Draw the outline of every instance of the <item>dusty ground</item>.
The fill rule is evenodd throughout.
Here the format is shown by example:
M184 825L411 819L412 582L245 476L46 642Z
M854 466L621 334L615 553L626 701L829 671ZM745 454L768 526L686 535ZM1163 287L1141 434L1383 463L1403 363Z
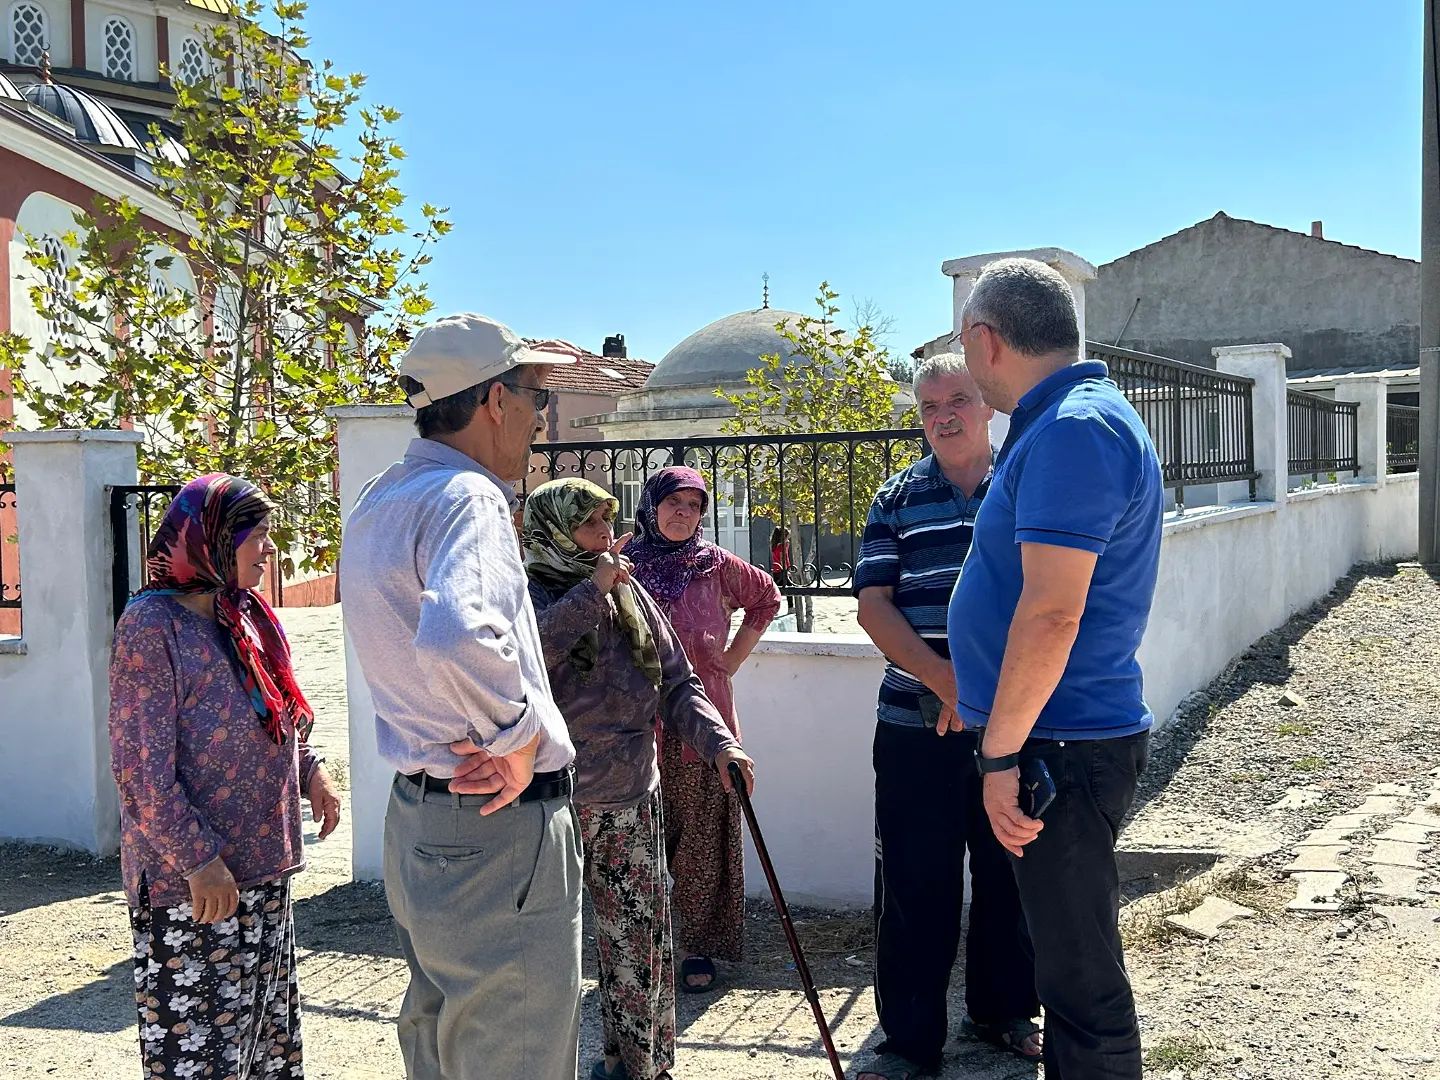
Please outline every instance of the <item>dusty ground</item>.
M1434 728L1440 705L1440 589L1419 569L1373 568L1344 580L1328 600L1263 641L1157 739L1141 805L1123 840L1128 876L1127 936L1149 1061L1146 1077L1233 1077L1237 1080L1398 1077L1440 1080L1437 1004L1440 996L1440 896L1430 893L1440 862L1428 851L1422 889L1410 901L1367 898L1364 865L1347 862L1357 881L1340 913L1306 917L1282 910L1296 890L1279 872L1302 833L1357 804L1378 783L1407 782L1416 793L1410 813L1422 814L1427 791L1440 791L1440 744ZM116 863L43 849L0 848L0 1074L8 1078L134 1076L136 1053L130 998L129 940ZM348 836L311 847L312 868L296 881L308 1073L317 1078L392 1078L402 1075L391 1023L406 981L377 888L348 883ZM726 972L723 993L681 1000L678 1077L804 1078L828 1076L811 1018L771 912L757 904L751 910L750 961ZM870 984L869 929L865 917L804 912L801 932L845 1061L877 1038ZM321 711L316 740L343 776L345 723L335 611L288 612L305 683ZM1160 915L1193 906L1207 890L1239 898L1257 911L1204 944L1165 929ZM957 1041L943 1077L1032 1077L1038 1073L1024 1064ZM587 982L583 1061L595 1055L598 1023L592 980ZM1275 809L1274 804L1297 785L1319 790L1319 801L1304 810ZM816 613L837 627L853 625L853 605L823 601ZM1276 704L1287 687L1306 700L1299 708ZM1190 872L1214 863L1219 869L1187 881ZM1355 855L1371 841L1361 833Z

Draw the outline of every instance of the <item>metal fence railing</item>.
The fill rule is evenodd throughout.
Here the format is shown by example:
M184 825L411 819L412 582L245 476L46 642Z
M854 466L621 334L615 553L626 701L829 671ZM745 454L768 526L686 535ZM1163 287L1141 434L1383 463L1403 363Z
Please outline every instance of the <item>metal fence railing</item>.
M791 567L781 574L781 590L790 595L849 595L865 521L874 495L884 480L926 453L923 432L918 428L852 432L547 443L534 444L525 491L549 479L580 475L611 491L621 503L621 526L629 530L645 479L670 464L685 463L704 475L712 495L705 523L707 537L772 573L771 544L776 527L788 529Z
M1417 472L1419 464L1420 411L1418 407L1387 403L1386 439L1387 443L1387 461L1386 472L1391 473Z
M1106 362L1112 378L1138 412L1151 435L1159 457L1165 486L1174 490L1177 505L1183 507L1186 486L1242 481L1248 483L1252 500L1258 475L1255 462L1252 379L1101 343L1087 341L1087 356Z
M1359 473L1358 444L1358 403L1332 400L1308 392L1287 388L1288 447L1288 471L1291 476L1310 475L1313 480L1318 480L1321 474Z
M11 483L0 484L0 609L19 609L21 605L21 590L19 576L18 546L16 534L16 506L15 485ZM0 634L7 632L4 625L0 623Z
M109 508L112 539L112 606L114 620L118 620L130 596L143 585L149 544L164 514L180 487L174 484L118 486L109 489Z

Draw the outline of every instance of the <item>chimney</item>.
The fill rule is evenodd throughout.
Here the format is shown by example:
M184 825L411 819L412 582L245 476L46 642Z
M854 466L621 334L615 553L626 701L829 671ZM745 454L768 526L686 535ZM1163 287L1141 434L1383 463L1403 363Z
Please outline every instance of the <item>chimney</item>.
M1311 223L1310 235L1315 238L1323 239L1323 221L1316 220Z
M606 358L614 358L623 359L628 357L624 334L607 336L604 340L602 351L602 356Z

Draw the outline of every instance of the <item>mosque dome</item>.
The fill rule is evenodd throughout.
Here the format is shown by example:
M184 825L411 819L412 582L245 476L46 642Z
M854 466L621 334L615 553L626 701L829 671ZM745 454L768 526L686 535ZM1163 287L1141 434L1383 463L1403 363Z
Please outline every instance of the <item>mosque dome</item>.
M142 147L131 130L111 108L89 94L71 87L46 81L26 85L20 92L22 97L32 105L71 125L79 141L97 146L120 147L140 152Z
M777 309L763 308L729 315L705 326L674 346L651 372L645 384L645 391L699 387L712 388L743 383L746 372L757 367L760 356L778 354L787 360L794 356L791 345L775 328L778 323L786 321L793 329L802 316L795 312Z

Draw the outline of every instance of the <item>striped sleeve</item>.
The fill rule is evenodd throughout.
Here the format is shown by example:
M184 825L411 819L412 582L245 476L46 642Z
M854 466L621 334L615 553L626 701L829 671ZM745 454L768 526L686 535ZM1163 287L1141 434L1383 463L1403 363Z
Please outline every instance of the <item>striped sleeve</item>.
M897 524L890 506L881 494L873 503L866 520L852 591L857 598L862 589L872 587L897 587L900 581L900 566Z

